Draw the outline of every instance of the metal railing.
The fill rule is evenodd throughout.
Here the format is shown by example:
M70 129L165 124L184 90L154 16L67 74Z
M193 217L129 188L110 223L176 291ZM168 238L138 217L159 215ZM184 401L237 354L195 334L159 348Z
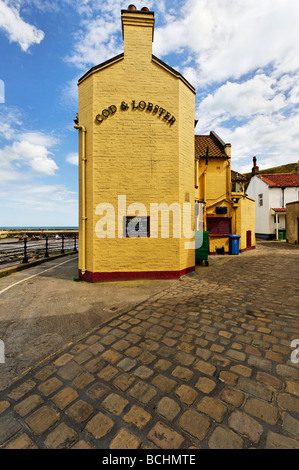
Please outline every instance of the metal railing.
M17 241L3 242L0 243L0 267L7 264L19 264L17 263L25 264L43 258L48 258L52 255L63 254L67 252L78 252L77 242L78 238L77 236L68 237L63 235L57 239L58 238L50 238L47 236L41 239L30 239L26 237L22 240Z

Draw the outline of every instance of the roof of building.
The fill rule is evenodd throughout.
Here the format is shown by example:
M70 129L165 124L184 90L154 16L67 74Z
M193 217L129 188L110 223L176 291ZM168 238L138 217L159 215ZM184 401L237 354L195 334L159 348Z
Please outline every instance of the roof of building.
M211 131L209 135L195 135L195 156L199 158L206 158L207 154L207 148L208 150L208 157L217 158L229 158L225 151L225 147L226 145L214 131Z
M79 84L86 78L93 73L113 64L123 59L124 59L124 53L120 53L122 54L117 55L102 63L93 67L86 72L80 79L79 77L78 84ZM195 93L196 93L196 91L194 87L177 71L164 62L156 56L152 55L152 59L153 61L167 70L173 75L180 79Z
M101 69L106 67L124 58L124 53L122 53L109 59L89 69L83 76L79 78L78 83L78 84L82 81L88 76L94 72Z
M240 181L247 182L247 177L244 175L237 172L233 170L231 170L231 177L232 181L236 181L236 182Z
M272 210L274 210L276 212L286 212L286 208L272 208Z
M292 187L299 187L299 174L297 173L278 173L274 174L259 174L258 177L264 181L269 187L277 188Z
M196 91L194 87L187 81L183 75L176 70L171 67L163 61L157 57L153 55L152 56L153 61L157 63L168 70L171 73L182 80L195 94L196 92Z

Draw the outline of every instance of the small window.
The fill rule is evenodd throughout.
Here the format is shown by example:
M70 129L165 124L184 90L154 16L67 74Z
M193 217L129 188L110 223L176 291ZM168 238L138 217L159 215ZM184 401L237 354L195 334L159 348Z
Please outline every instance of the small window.
M126 237L137 238L137 237L144 238L150 237L150 217L128 216L124 218L125 228L125 233Z
M259 206L263 206L263 194L259 194L258 196L258 200Z
M274 216L274 223L279 223L279 216Z

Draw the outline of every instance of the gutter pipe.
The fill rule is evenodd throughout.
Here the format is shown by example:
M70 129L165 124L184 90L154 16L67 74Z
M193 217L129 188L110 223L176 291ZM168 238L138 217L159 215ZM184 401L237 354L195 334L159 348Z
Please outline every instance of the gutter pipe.
M82 203L81 209L82 231L81 235L82 237L81 245L82 249L82 255L81 259L82 261L81 274L84 275L86 271L86 223L87 218L86 215L86 156L86 129L83 125L75 124L73 128L80 130L82 133L82 151L81 155L82 155L81 159L82 163L81 170L81 181Z

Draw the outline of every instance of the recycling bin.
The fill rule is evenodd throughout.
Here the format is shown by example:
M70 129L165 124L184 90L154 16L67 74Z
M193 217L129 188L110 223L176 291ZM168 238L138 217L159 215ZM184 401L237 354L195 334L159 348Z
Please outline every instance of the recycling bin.
M285 240L286 238L286 230L284 229L279 229L278 232L278 239L281 240Z
M229 243L230 249L230 254L233 255L238 255L239 253L239 248L240 240L241 236L237 235L230 234L232 235L228 236L230 237Z
M200 244L199 248L195 248L195 264L202 264L203 261L205 261L205 265L208 266L209 262L208 263L209 243L209 233L211 232L205 231L196 231L195 234L195 241L196 245Z

